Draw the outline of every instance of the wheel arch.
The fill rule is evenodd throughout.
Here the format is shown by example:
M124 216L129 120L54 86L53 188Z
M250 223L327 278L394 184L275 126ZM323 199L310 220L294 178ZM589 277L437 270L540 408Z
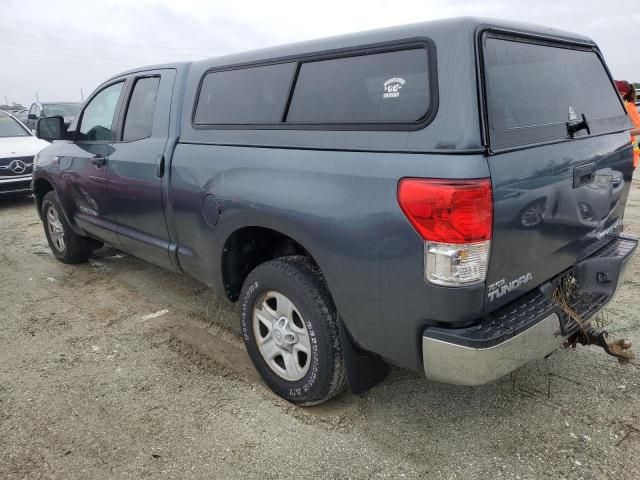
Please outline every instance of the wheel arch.
M303 255L319 270L330 299L335 303L332 292L321 267L308 250L293 237L272 229L264 227L253 226L239 228L229 235L223 249L222 269L224 286L227 297L232 301L236 301L246 278L253 269L267 261L292 255ZM363 350L352 336L338 312L336 320L346 372L347 383L353 393L361 393L371 388L384 380L389 372L389 367L379 355Z
M62 198L55 184L48 177L38 177L33 179L33 194L39 217L42 221L42 202L46 194L51 191L55 192L59 199L62 213L73 231L78 235L85 236L85 233L79 227L72 216L68 212L65 206L64 198Z
M45 195L50 191L55 191L53 184L45 178L36 178L33 183L33 194L39 216L42 220L42 201Z
M312 254L300 241L290 235L271 228L260 226L245 226L237 229L228 235L222 250L221 265L222 282L227 298L233 302L237 300L244 281L250 272L261 263L278 258L291 255L302 255L306 257L323 272L321 267Z

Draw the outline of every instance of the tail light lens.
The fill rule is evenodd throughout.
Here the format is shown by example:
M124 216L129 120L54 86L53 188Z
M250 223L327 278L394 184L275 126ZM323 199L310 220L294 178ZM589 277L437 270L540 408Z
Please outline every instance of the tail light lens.
M434 284L448 286L459 286L480 283L485 281L489 256L493 225L493 208L491 184L490 179L456 180L424 179L405 178L401 180L398 187L398 202L403 212L416 231L425 241L425 279Z

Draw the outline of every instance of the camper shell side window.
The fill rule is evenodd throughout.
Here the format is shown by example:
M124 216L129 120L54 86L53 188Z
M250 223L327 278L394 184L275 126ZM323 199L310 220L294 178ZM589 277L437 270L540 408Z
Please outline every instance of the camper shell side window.
M192 116L192 126L197 129L306 129L329 130L415 130L423 128L434 118L437 108L437 75L433 42L423 39L399 44L351 49L346 51L312 54L299 57L270 60L256 64L229 66L208 70L201 79Z

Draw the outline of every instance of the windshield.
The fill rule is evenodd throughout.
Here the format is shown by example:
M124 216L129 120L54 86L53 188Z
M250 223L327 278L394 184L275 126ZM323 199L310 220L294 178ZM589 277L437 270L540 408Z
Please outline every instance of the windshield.
M73 117L79 112L81 105L77 104L69 103L71 104L49 104L43 105L44 111L46 116L54 116Z
M29 136L29 133L15 120L13 118L6 115L0 114L0 138Z

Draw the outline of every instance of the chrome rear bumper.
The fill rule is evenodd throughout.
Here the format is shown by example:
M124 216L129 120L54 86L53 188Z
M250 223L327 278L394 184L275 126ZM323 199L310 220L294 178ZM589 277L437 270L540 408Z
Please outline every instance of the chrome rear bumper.
M489 315L479 323L465 328L428 327L423 331L422 342L423 365L426 377L431 380L454 384L473 386L491 382L517 369L531 361L543 358L554 351L563 343L565 338L577 330L578 325L567 317L550 299L558 280L569 272L544 284L512 303ZM619 236L589 257L581 261L570 271L586 289L570 301L572 307L586 322L596 315L613 297L618 287L623 281L631 258L637 247L638 240L630 237Z
M511 372L530 361L542 358L556 350L564 341L560 326L559 318L556 313L552 313L532 327L509 339L502 343L486 348L475 348L455 344L424 336L422 341L424 369L428 379L453 384L473 386L488 383L501 377Z

